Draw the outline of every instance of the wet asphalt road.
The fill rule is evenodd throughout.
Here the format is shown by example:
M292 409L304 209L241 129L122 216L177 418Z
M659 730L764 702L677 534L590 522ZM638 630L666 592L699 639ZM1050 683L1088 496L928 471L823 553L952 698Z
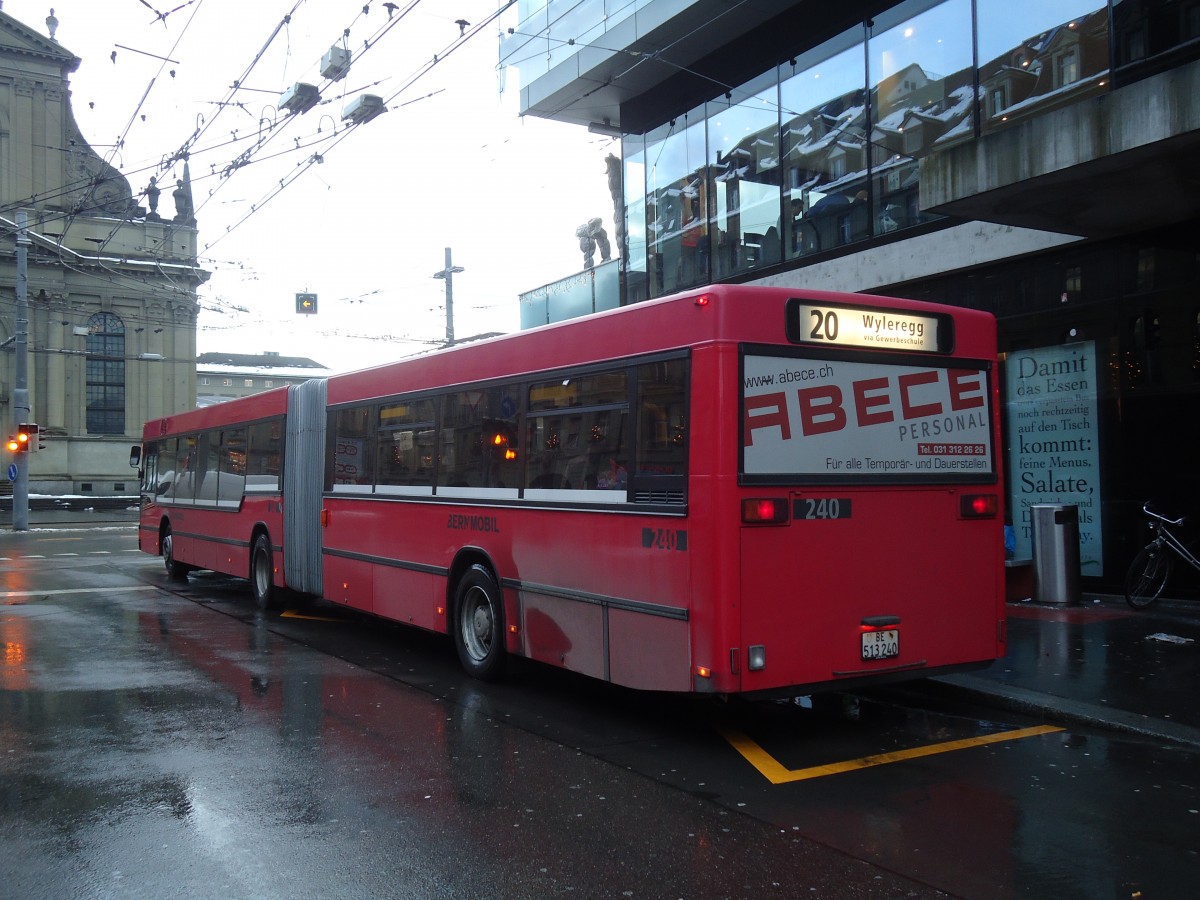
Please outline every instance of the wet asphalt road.
M5 536L0 627L5 653L0 698L0 896L17 898L118 897L289 898L312 897L925 897L937 892L865 863L499 721L489 714L487 698L468 689L453 703L277 635L259 618L247 623L142 582L162 580L156 562L129 551L130 533L94 533L71 557L38 558L72 545L62 533Z
M1063 730L836 775L773 785L730 747L729 735L741 734L794 774L835 761L1040 725L988 709L935 708L920 698L839 698L833 710L802 710L791 704L713 705L629 692L537 666L518 666L509 684L483 686L460 675L447 639L352 616L324 603L263 618L253 610L245 583L201 572L180 586L166 581L159 562L134 552L134 532L127 525L110 530L50 531L0 537L0 866L0 897L848 897L1187 897L1200 876L1200 808L1194 751L1105 734Z

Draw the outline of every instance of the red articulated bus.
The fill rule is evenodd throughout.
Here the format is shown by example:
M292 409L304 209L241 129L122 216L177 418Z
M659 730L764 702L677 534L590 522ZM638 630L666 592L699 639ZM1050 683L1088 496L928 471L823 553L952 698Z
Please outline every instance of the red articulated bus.
M985 312L892 298L723 284L147 422L141 452L143 501L139 546L163 558L172 577L200 567L250 579L257 602L268 608L285 588L451 636L465 670L478 678L498 678L508 656L526 657L633 688L727 694L835 689L986 665L1004 653L1004 582L995 321Z

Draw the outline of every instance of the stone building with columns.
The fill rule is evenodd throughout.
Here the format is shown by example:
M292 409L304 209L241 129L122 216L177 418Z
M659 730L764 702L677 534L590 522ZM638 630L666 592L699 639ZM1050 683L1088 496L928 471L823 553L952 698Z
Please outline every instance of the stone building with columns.
M186 160L179 160L182 174L172 191L161 191L149 180L136 196L128 180L91 147L80 131L71 112L69 78L82 61L55 41L53 13L46 23L49 38L0 10L0 419L9 431L25 413L12 408L19 331L26 337L30 420L40 425L44 449L30 456L30 492L111 494L136 493L136 478L128 467L129 445L139 440L143 421L195 406L197 289L209 276L197 264L197 236ZM28 322L17 321L17 217L24 211L26 220Z

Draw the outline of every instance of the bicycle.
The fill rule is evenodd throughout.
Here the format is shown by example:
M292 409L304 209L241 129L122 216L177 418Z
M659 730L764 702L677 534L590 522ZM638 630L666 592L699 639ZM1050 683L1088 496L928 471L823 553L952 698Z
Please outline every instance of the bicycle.
M1200 560L1171 529L1183 526L1186 518L1170 519L1152 510L1148 501L1143 507L1153 538L1135 557L1128 570L1125 583L1125 600L1134 609L1145 608L1159 598L1166 586L1177 556L1200 572Z

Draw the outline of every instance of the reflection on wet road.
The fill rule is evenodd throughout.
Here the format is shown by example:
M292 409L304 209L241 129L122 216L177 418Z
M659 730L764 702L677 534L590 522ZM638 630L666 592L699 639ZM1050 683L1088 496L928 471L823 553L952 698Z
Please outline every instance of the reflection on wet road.
M1179 896L1196 882L1199 821L1195 755L1180 748L1026 721L983 709L936 708L892 694L819 698L812 709L790 702L725 702L633 693L533 664L518 666L509 683L485 686L462 677L448 640L357 616L323 603L264 618L255 612L245 584L200 573L170 592L158 561L119 551L129 536L99 537L91 549L5 539L0 587L0 861L7 896L376 897L601 897L920 896L1012 897L1053 892L1063 897Z

